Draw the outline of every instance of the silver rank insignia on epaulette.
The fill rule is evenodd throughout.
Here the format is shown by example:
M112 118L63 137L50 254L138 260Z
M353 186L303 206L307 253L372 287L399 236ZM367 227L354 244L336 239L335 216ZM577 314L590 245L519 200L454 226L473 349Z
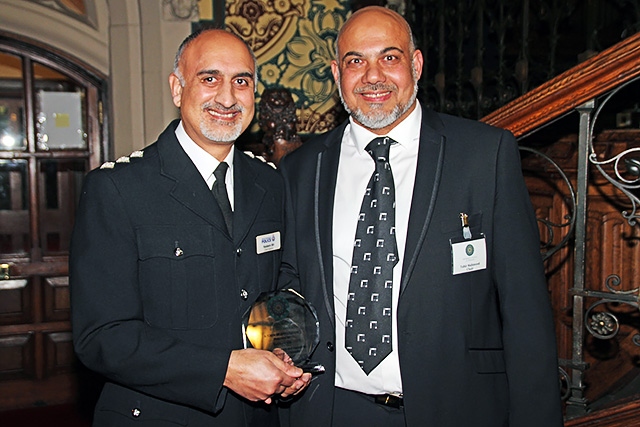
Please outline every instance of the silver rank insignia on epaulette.
M131 158L142 158L144 154L144 151L140 150L138 150L133 152L128 156L122 156L115 161L116 162L110 161L106 162L101 165L100 169L110 169L114 168L116 164L126 163L130 163L131 162Z
M258 159L267 164L271 166L272 168L277 169L276 165L273 163L268 161L262 156L256 156L253 152L249 151L245 151L243 152L249 156L249 157Z

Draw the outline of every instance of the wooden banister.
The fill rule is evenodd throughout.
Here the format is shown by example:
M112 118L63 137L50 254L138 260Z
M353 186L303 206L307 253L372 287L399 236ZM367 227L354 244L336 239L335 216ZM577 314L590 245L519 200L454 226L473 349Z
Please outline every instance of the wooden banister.
M510 130L517 137L521 137L571 111L578 106L640 75L640 33L636 33L610 48L577 65L551 80L534 89L481 119L485 123Z

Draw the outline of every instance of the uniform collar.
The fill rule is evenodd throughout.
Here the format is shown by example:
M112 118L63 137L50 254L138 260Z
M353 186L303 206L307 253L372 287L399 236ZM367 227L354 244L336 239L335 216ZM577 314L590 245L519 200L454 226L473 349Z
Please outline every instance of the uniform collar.
M212 185L212 175L214 170L216 169L220 162L214 157L208 153L191 139L186 132L181 120L175 131L176 136L180 144L206 182ZM226 176L233 177L233 160L235 147L233 144L230 151L224 160L229 166L229 170Z

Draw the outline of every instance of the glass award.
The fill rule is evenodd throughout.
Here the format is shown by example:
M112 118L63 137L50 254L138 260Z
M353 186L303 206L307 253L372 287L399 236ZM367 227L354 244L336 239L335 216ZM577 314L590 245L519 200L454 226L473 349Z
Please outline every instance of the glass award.
M271 351L279 348L285 351L291 358L294 364L306 372L317 373L324 372L324 367L309 360L319 341L319 324L316 311L297 291L290 289L276 291L262 293L245 314L242 322L244 346Z

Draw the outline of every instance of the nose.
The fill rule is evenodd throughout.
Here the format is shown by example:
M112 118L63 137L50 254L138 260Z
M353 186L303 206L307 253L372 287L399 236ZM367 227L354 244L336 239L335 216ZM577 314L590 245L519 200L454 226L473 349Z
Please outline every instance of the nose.
M224 82L220 86L218 91L217 91L214 99L218 103L222 105L226 108L230 108L234 106L237 101L232 83L230 82Z
M386 81L384 74L380 68L375 62L368 63L368 65L363 76L363 83L368 84L374 84Z

